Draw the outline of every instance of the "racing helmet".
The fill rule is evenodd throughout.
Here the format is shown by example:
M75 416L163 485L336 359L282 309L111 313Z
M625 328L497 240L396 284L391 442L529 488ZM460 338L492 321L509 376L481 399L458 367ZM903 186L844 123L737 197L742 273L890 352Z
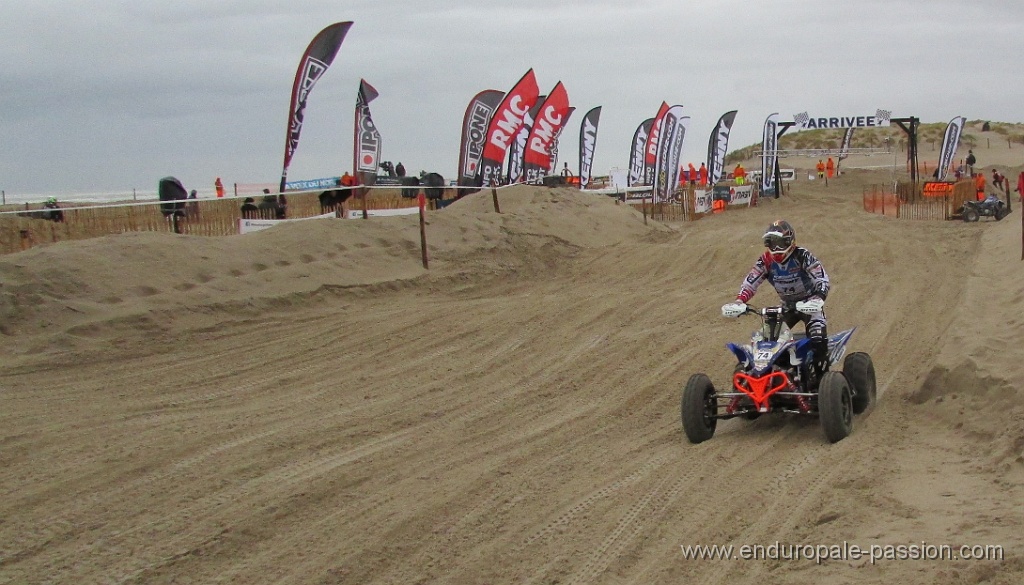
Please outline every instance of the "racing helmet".
M57 203L57 199L54 197L50 197L46 200L46 204L53 205Z
M795 232L790 224L784 220L777 220L768 227L763 237L763 243L768 250L773 261L780 264L786 261L796 247L795 238Z

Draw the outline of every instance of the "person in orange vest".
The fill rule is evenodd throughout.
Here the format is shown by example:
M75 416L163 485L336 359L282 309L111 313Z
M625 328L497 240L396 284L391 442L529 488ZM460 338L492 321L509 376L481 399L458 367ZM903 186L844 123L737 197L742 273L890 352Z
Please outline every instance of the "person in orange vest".
M220 177L216 177L215 183L216 197L220 198L224 197L224 187Z
M823 179L825 172L825 165L820 158L816 166L818 179Z
M689 181L691 185L695 185L697 181L697 171L692 163L688 163L688 167Z
M979 201L983 201L985 198L985 192L986 180L983 172L979 172L974 174L974 179L976 191L976 199Z
M827 173L828 178L832 178L834 174L835 168L835 164L832 157L828 157L826 165Z
M702 187L707 186L708 182L708 170L704 162L702 162L698 171L700 184Z
M341 179L341 186L348 187L355 186L355 180L354 176L347 171L346 170Z
M734 178L736 185L744 185L745 181L746 172L741 163L738 163L734 170Z

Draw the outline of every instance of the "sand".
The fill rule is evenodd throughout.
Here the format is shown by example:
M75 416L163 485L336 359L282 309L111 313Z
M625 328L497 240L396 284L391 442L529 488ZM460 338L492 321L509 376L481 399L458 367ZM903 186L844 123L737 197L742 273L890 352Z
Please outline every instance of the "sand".
M416 218L303 221L244 236L211 238L132 234L45 246L0 258L0 582L5 583L787 583L1020 583L1024 578L1024 439L1020 347L1024 339L1020 208L1002 222L906 221L866 214L859 203L863 185L887 181L888 172L853 171L829 183L797 181L787 197L689 223L656 223L606 197L526 186L501 191L502 214L493 211L489 194L474 195L428 217L430 269L422 268ZM857 326L850 349L872 354L881 397L845 441L827 444L816 419L791 415L724 421L711 441L691 446L681 432L680 391L691 373L706 372L718 387L727 382L733 361L723 344L747 338L754 323L719 316L757 255L763 228L780 216L794 224L800 241L821 259L834 281L827 309L832 330ZM685 559L681 545L909 545L1000 545L1004 560L708 560ZM778 298L764 288L752 302L765 304Z

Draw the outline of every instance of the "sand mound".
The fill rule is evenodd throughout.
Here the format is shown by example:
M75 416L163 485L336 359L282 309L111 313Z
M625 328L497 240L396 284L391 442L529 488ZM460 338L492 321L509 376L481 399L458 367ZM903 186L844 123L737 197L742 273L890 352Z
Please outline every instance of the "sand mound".
M41 334L63 338L65 349L70 336L93 335L105 325L118 325L120 329L154 326L172 314L226 310L235 315L311 301L325 290L363 290L370 294L381 287L395 287L412 280L451 278L454 272L464 278L492 278L504 272L539 270L580 248L608 246L671 231L655 221L645 226L639 213L605 196L584 195L576 191L521 186L500 191L501 214L495 213L490 192L467 197L442 211L430 213L427 226L428 255L433 261L430 273L422 267L418 219L414 216L362 220L315 220L293 223L238 237L212 238L145 232L55 244L0 258L0 332L8 336ZM23 351L37 342L14 344Z

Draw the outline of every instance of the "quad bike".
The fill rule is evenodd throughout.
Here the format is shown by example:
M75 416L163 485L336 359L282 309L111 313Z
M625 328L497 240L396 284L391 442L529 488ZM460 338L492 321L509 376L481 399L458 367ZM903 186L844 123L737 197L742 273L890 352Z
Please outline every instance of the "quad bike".
M830 369L846 354L846 345L856 328L842 331L828 338L828 356L822 372L814 365L813 344L802 332L793 333L785 323L786 317L798 313L794 307L776 306L759 309L747 306L743 314L758 315L762 320L762 328L753 332L750 345L726 344L738 359L732 378L732 386L729 391L717 391L707 375L698 373L691 376L682 393L681 416L684 432L691 443L700 443L713 437L718 419L741 417L752 420L764 414L785 412L818 416L826 438L831 444L842 440L852 432L853 415L865 412L876 399L876 380L872 360L867 353L857 352L846 355L841 372Z
M983 201L966 201L958 212L964 222L975 222L979 221L980 217L993 217L998 221L1006 217L1010 212L1007 208L1005 203L994 194L989 194Z

